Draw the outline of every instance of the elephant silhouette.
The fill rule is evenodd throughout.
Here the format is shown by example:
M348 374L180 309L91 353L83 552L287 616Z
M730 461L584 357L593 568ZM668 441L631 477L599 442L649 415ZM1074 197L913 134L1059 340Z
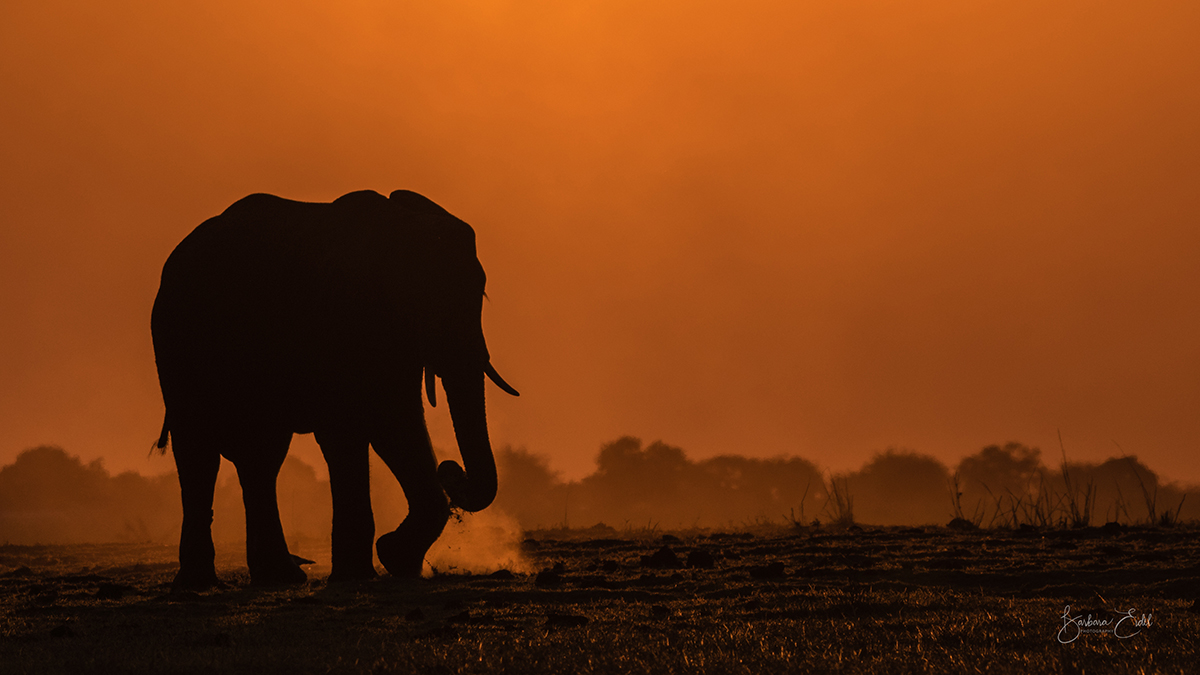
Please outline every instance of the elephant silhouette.
M156 446L164 451L170 439L180 482L183 511L176 587L209 587L217 583L211 530L213 495L221 455L235 465L245 504L247 564L254 584L300 583L307 578L288 551L277 508L276 479L294 433L313 433L328 464L333 504L331 580L375 577L371 546L375 535L367 474L371 447L397 477L409 503L409 513L397 529L378 538L379 560L392 576L419 576L426 551L441 534L453 507L475 512L491 504L497 489L496 469L486 425L484 375L513 396L517 394L492 367L480 323L486 275L476 255L474 229L427 198L406 190L385 197L371 190L347 194L330 203L305 203L259 193L245 197L192 231L167 258L152 313L151 332L166 417ZM453 461L436 462L425 423L421 387L435 406L435 378L441 376L465 470Z

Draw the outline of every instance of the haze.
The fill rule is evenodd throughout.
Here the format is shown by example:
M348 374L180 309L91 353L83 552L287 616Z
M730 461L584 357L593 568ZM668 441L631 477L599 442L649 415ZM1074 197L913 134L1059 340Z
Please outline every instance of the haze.
M1072 461L1099 461L1124 449L1168 479L1200 482L1200 354L1200 53L1194 45L1200 10L1194 3L990 2L394 2L70 2L5 0L0 15L0 466L36 444L56 444L112 470L156 474L173 468L169 457L148 454L163 414L150 340L149 315L163 261L190 229L250 192L323 202L355 189L416 189L474 226L489 282L484 322L494 363L522 397L488 391L494 444L524 446L570 479L591 473L600 445L626 435L662 440L698 459L724 454L802 456L832 471L857 468L892 445L934 455L949 465L987 445L1013 440L1055 452L1060 428ZM443 406L430 414L435 446L454 448ZM296 451L321 469L310 439Z

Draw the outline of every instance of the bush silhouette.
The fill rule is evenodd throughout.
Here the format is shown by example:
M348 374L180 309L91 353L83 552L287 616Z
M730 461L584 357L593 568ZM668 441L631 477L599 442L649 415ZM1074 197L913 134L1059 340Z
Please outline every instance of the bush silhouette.
M951 517L949 494L950 473L944 464L931 456L918 454L910 450L890 449L877 455L860 470L847 475L846 483L854 504L855 517L859 522L877 525L945 524Z

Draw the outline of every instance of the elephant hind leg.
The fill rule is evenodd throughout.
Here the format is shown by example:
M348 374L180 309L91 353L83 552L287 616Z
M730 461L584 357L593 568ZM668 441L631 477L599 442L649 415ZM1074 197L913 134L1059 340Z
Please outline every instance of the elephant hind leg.
M220 584L215 571L215 552L211 531L214 491L220 463L220 455L216 448L186 430L174 430L172 448L181 490L183 513L179 550L180 568L172 583L174 589L206 589Z
M420 576L427 551L441 534L450 515L449 503L436 476L436 460L427 434L422 423L418 437L407 439L407 445L392 441L379 441L374 443L375 450L399 480L408 502L408 515L396 530L380 537L376 544L379 559L390 574L397 577L415 578Z
M278 474L286 455L291 438L291 432L281 432L274 434L262 434L249 438L242 436L235 449L225 454L234 462L241 485L246 518L246 542L247 560L252 583L256 585L302 584L308 578L288 550L279 515L276 486Z

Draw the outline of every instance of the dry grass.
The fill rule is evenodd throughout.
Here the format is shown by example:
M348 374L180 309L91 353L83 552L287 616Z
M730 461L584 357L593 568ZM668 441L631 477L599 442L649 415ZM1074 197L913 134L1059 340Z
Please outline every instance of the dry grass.
M1065 488L1065 497L1066 507L1064 511L1065 524L1075 528L1090 526L1095 505L1096 487L1090 479L1084 487L1071 480L1065 448L1060 430L1058 436L1062 453L1061 475Z
M247 588L238 550L227 552L218 563L230 587L205 594L170 594L166 585L174 569L171 546L0 547L0 670L6 673L85 672L288 672L575 673L607 672L706 673L860 672L1188 672L1196 662L1200 617L1192 605L1200 585L1200 541L1194 528L1089 528L1036 531L1005 530L953 531L943 528L779 529L773 534L691 532L651 537L593 539L582 531L539 532L522 546L534 569L557 569L540 575L442 575L413 583L384 578L368 583L328 585L318 564L308 585L282 589ZM1066 605L1101 616L1131 607L1153 616L1151 628L1129 639L1091 634L1065 646L1056 640Z
M830 476L826 489L828 497L823 510L831 526L839 528L847 528L855 524L853 512L853 497L849 492L848 479L844 476Z

